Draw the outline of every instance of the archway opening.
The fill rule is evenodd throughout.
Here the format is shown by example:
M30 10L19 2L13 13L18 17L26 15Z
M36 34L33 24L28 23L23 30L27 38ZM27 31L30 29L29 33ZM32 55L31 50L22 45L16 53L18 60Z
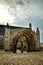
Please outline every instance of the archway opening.
M12 52L16 53L21 52L22 54L24 50L24 52L29 52L29 46L30 40L29 36L25 35L27 34L21 34L23 35L19 35L16 39L16 41L14 37L13 41Z
M22 35L20 36L19 37L16 42L17 48L18 49L21 51L22 54L24 50L26 53L28 45L28 41L26 37L27 36Z
M34 37L32 33L26 30L22 30L24 31L17 32L19 33L14 37L12 41L13 41L13 43L12 50L13 48L12 52L16 53L19 45L20 43L20 49L22 54L25 49L27 52L32 51L35 49L35 41ZM25 46L25 44L26 44L26 45Z

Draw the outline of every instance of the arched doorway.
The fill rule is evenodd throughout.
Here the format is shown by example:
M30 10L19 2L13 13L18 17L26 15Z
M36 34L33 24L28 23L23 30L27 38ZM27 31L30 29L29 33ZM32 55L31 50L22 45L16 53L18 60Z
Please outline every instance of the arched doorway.
M28 43L28 41L25 35L20 35L18 38L16 46L17 45L18 45L21 51L22 54L24 52L22 51L27 51ZM19 40L20 43L18 43Z
M18 41L19 40L21 44L21 51L23 54L23 48L25 47L25 43L26 41L27 48L27 52L31 51L29 50L34 50L35 48L35 41L34 36L30 31L26 30L22 30L19 32L18 33L13 39L12 42L12 52L16 53L17 49L17 45Z

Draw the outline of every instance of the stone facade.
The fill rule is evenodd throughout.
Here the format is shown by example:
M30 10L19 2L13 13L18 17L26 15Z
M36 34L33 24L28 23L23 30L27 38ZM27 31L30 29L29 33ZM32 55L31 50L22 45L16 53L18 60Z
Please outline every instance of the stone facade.
M3 45L5 50L9 50L13 52L17 52L16 51L17 46L21 48L21 52L23 52L23 48L26 47L27 48L27 52L32 51L39 50L40 48L40 32L38 28L37 29L35 33L32 29L32 26L30 22L29 27L29 28L18 27L14 27L12 30L11 25L10 27L7 23L7 26L5 28L5 32L4 36Z
M2 35L0 35L0 47L2 50L3 46L3 40L4 36Z

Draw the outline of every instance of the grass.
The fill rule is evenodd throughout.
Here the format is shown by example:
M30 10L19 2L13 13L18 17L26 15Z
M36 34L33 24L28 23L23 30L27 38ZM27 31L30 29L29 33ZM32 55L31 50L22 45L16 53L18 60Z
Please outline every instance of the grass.
M38 52L34 52L24 53L17 53L15 54L11 52L5 52L4 50L0 50L0 65L43 65L43 51Z

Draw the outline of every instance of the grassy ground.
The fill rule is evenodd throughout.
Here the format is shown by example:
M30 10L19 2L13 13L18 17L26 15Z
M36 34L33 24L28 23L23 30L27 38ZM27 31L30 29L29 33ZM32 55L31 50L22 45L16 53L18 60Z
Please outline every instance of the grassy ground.
M43 51L38 52L34 52L24 53L17 53L15 54L10 52L6 52L2 50L0 50L0 65L43 65Z

